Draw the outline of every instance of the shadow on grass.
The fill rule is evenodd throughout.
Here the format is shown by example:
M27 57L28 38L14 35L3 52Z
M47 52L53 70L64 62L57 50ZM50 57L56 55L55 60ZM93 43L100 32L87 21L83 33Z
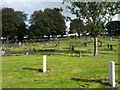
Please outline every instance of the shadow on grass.
M103 83L101 79L95 80L82 79L78 77L74 77L70 79L72 80L85 82L97 83L101 83L103 85L110 86L110 85L107 80L107 83L105 80Z
M101 54L111 54L109 53L98 53Z
M120 65L120 64L114 64L116 65Z
M101 83L101 82L100 78L99 80L94 80L82 79L76 77L72 77L74 78L70 78L73 80L78 81L88 82L92 82Z
M43 71L42 69L38 69L30 68L22 68L28 70L32 70L40 72L44 72Z

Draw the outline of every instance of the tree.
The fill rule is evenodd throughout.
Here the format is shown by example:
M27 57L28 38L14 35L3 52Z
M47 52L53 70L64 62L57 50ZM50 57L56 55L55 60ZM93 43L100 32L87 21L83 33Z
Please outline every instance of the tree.
M44 25L44 13L40 10L38 11L33 11L35 12L31 15L30 24L31 22L31 27L29 28L31 32L33 32L35 36L39 36L40 38L40 35L44 35L46 31L43 29L45 28Z
M65 25L64 16L59 12L61 11L56 11L55 9L51 9L47 8L42 12L41 10L37 11L34 12L31 17L31 21L30 19L32 25L31 26L31 31L32 29L35 35L37 34L42 35L47 35L48 37L48 39L50 39L50 35L55 35L62 34L60 35L65 34L66 30L65 32L66 27Z
M107 31L109 35L120 35L120 21L110 21L112 22L108 22L106 26L107 30L106 33Z
M2 35L6 37L7 39L6 40L8 44L9 42L9 37L15 34L17 37L18 35L18 38L22 36L23 38L23 32L25 32L25 27L26 27L25 23L26 19L26 14L22 13L24 12L18 11L14 11L14 9L10 8L3 8L2 11Z
M84 19L87 26L89 27L88 30L94 38L94 56L98 56L98 42L97 40L99 35L103 34L105 31L105 29L103 27L103 23L105 24L106 22L111 21L112 16L116 14L120 13L120 6L119 8L120 2L92 2L92 0L88 2L77 2L78 1L76 0L75 0L76 2L73 1L74 2L68 2L72 5L66 7L72 12L70 13L77 15L75 16L83 20Z
M75 19L71 21L70 25L70 29L69 33L77 33L79 37L81 36L79 35L85 32L84 27L83 21L79 19Z
M20 25L16 27L18 29L15 31L18 41L21 41L22 42L24 38L24 37L27 33L27 28L26 30L27 24L26 26L25 22L27 18L26 16L28 15L26 14L25 13L20 11L17 11L15 12L17 20L16 22Z
M2 36L6 36L6 40L8 44L9 42L9 37L16 29L14 18L15 13L13 9L9 8L3 8L2 11Z

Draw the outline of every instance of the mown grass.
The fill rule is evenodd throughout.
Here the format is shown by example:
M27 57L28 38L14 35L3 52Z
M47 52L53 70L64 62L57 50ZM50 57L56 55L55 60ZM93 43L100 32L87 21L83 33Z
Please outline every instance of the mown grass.
M82 57L78 57L77 54L79 53L74 53L71 57L71 53L68 48L70 42L78 41L83 42L91 41L93 39L87 38L82 38L80 39L61 40L61 42L56 51L56 52L33 52L31 55L25 56L2 56L2 87L5 88L112 88L107 86L106 86L101 83L102 80L108 80L108 62L111 61L115 61L115 77L117 83L118 81L118 51L118 43L118 39L114 39L111 41L108 37L107 39L101 38L99 39L104 42L105 42L104 45L107 45L107 43L114 44L112 45L117 45L113 47L115 51L101 51L99 50L99 56L94 58L93 53L82 53ZM28 49L27 51L25 48L27 46L13 48L13 50L5 53L23 53L28 52L31 47L31 45L27 45ZM42 70L42 65L43 61L42 59L43 55L47 55L47 68L50 72L43 73L38 70ZM75 46L75 50L93 50L93 44L90 44L86 47L82 45L73 45ZM37 49L42 49L42 46L36 46L34 42L33 47ZM58 40L53 41L53 44L49 44L48 47L54 46L54 44L60 39L56 39ZM105 47L99 47L99 49L102 49L107 48L107 46ZM41 42L43 43L38 43L42 45L46 44L46 42L45 42ZM75 77L79 77L79 79L72 79ZM53 54L53 56L49 56L50 54L51 53Z

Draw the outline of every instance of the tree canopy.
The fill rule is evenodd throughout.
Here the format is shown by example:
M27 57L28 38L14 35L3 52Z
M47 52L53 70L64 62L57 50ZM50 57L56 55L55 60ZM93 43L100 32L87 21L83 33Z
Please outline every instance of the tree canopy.
M48 35L48 39L50 35L61 35L65 34L66 30L65 32L66 27L65 24L64 17L60 12L60 11L55 10L57 9L51 9L47 8L43 11L39 10L40 11L36 11L32 14L31 19L31 29L34 33L36 35Z
M25 12L18 11L14 11L14 9L10 8L3 8L2 11L2 36L7 38L7 43L9 43L9 37L15 34L17 36L19 37L17 38L22 37L20 36L25 34L23 34L25 31L25 26L26 28L25 22L26 18L26 14L23 13Z
M69 33L77 33L80 38L80 34L81 34L85 32L85 27L82 20L78 19L73 19L70 24L70 29Z

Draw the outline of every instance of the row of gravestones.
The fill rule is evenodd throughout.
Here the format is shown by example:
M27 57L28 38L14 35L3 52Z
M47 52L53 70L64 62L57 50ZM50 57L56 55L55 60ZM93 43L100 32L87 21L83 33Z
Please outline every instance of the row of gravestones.
M70 44L68 45L75 44L82 44L83 43L84 46L88 46L86 45L91 44L94 42L92 41L86 42L81 42L77 41L79 42L70 42Z
M101 43L106 43L99 40L97 41L100 42L101 45L99 46L102 47L107 46L109 50L113 50L113 46L117 46L115 45L110 44L104 45Z

